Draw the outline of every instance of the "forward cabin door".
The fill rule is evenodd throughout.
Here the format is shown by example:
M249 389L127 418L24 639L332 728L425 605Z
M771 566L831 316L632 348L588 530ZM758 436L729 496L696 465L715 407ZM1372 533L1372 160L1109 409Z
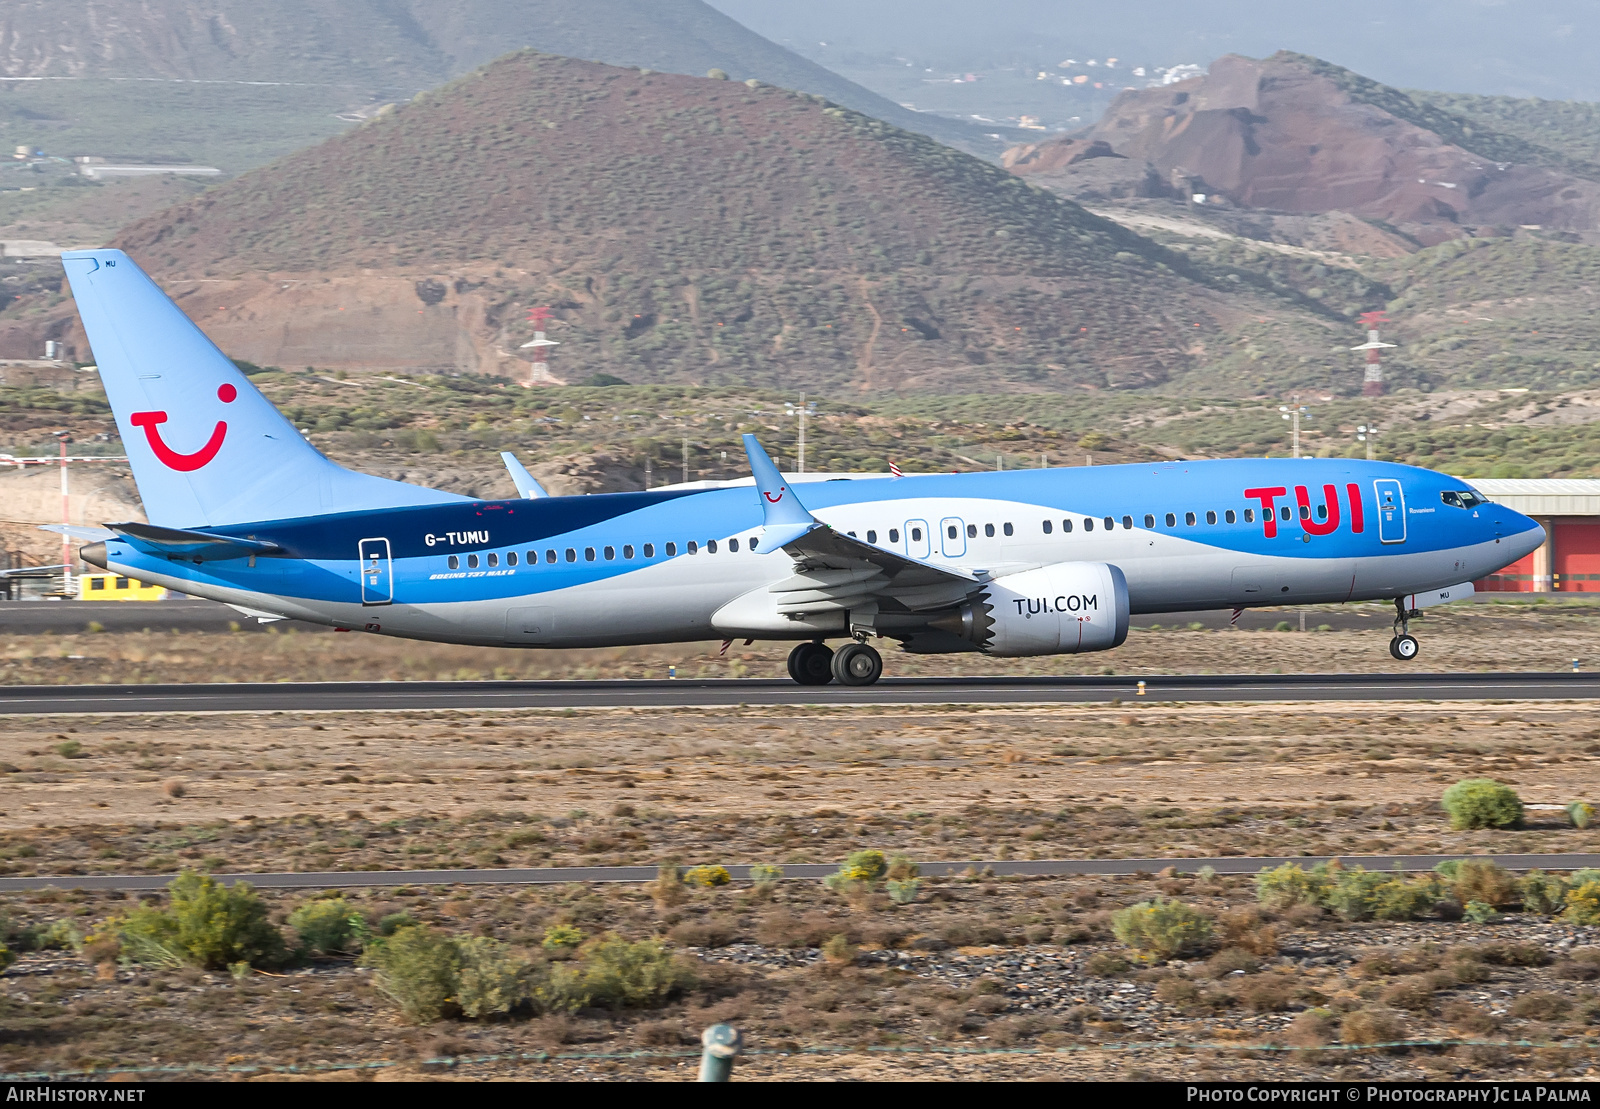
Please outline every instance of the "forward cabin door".
M361 603L367 606L386 605L393 602L392 563L390 544L388 538L368 538L359 541L359 557L361 577Z
M1378 479L1373 482L1376 496L1379 518L1379 533L1381 542L1385 544L1399 544L1405 541L1407 532L1406 511L1400 481L1393 479Z

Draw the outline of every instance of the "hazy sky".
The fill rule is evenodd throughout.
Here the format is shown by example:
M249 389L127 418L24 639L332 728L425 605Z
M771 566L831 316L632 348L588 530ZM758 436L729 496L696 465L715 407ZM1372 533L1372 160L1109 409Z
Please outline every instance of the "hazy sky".
M1260 57L1282 48L1314 54L1393 85L1440 90L1600 100L1600 0L1348 0L1334 5L1301 0L1143 0L1133 3L1073 0L707 0L713 6L769 37L824 62L828 52L817 45L877 54L906 54L925 64L961 68L1060 53L1063 58L1114 55L1145 65L1204 64L1230 51Z

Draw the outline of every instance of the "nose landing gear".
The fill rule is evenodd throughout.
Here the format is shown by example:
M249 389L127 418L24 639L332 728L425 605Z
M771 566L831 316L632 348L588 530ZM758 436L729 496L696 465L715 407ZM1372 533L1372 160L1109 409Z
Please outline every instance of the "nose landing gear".
M1409 633L1409 619L1418 613L1414 610L1405 609L1402 598L1395 598L1396 616L1394 623L1394 635L1389 646L1390 654L1397 660L1407 662L1414 660L1418 656L1420 649L1419 641Z

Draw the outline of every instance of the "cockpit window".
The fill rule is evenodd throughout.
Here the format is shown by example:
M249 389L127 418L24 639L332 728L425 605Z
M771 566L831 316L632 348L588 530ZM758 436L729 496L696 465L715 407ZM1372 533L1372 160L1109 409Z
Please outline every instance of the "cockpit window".
M1475 491L1468 489L1466 490L1447 490L1441 492L1441 499L1444 504L1454 507L1466 509L1474 508L1487 503L1485 499Z

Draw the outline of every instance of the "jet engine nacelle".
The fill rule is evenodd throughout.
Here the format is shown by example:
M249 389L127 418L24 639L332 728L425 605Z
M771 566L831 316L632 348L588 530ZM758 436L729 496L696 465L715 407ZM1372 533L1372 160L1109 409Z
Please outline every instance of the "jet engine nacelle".
M1010 657L1109 650L1124 643L1129 629L1129 596L1125 577L1117 565L1071 561L998 577L953 615L934 622L932 626L968 639L987 655Z

